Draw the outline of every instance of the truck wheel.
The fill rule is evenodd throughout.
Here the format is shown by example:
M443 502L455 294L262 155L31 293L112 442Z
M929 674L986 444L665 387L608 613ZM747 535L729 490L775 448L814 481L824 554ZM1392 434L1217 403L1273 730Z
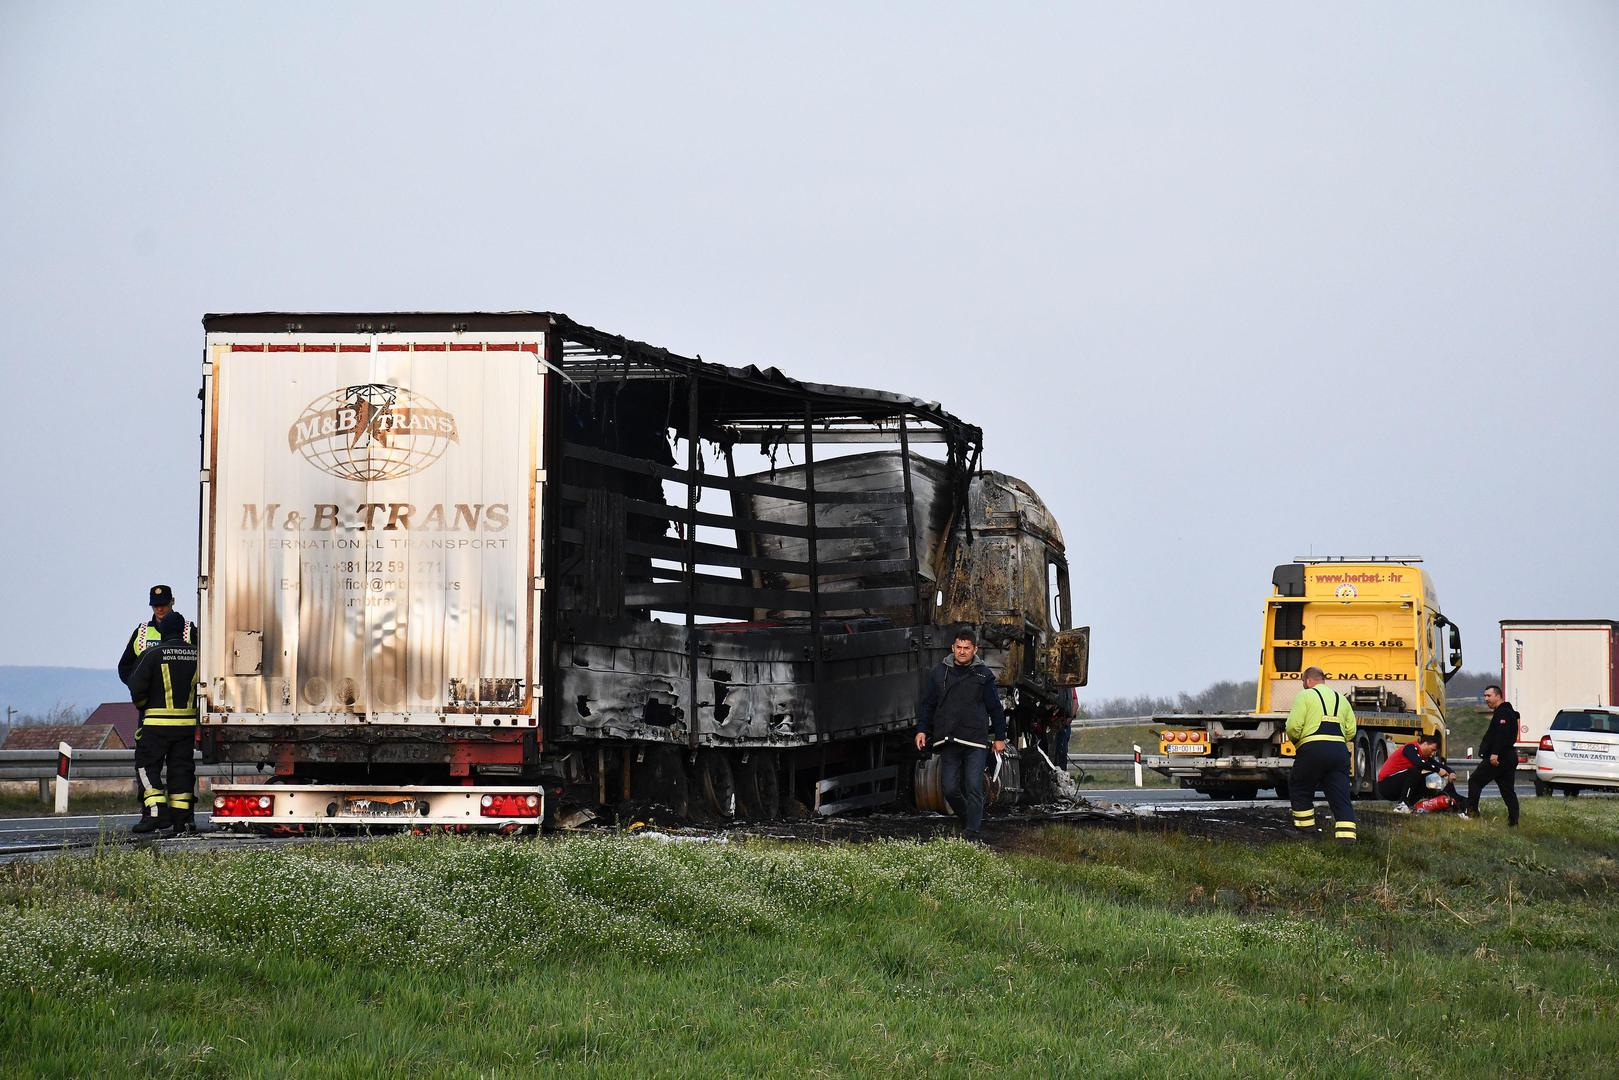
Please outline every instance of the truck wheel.
M780 786L776 755L769 751L753 751L746 762L739 762L734 769L738 809L742 817L755 821L771 821L780 816Z
M1288 781L1284 780L1279 780L1274 786L1276 797L1279 799L1287 799L1290 794L1290 786Z
M696 801L688 798L688 784L681 752L675 746L663 745L647 747L642 760L634 765L632 771L632 787L635 802L644 806L657 806L665 808L679 818L687 817L689 804Z
M707 750L699 753L695 768L696 787L705 810L723 820L730 820L736 816L738 805L737 788L729 755L725 751Z
M1368 790L1366 782L1369 774L1370 748L1369 740L1363 735L1356 739L1352 752L1352 765L1351 788L1352 794L1367 794Z

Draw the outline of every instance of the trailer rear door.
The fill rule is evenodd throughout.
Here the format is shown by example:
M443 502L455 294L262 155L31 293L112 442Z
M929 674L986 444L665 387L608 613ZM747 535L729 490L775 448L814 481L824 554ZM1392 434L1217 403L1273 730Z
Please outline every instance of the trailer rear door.
M206 346L201 603L208 722L483 725L536 723L539 691L538 602L544 335L528 332L425 333L209 333Z

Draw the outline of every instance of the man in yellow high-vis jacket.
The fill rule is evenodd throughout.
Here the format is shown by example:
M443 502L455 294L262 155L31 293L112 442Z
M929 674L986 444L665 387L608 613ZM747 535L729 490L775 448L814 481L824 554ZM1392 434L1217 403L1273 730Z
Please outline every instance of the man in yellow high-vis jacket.
M1311 666L1302 673L1303 688L1295 698L1286 723L1286 735L1297 749L1289 781L1293 825L1300 829L1315 829L1314 797L1318 788L1325 795L1334 819L1334 836L1340 843L1353 844L1357 839L1357 827L1351 799L1350 750L1356 731L1356 720L1347 698L1325 685L1326 677L1321 668Z
M131 635L119 660L117 669L120 680L127 686L143 652L148 647L157 644L161 637L158 628L159 621L173 610L174 600L171 588L167 585L153 585L149 591L149 603L152 610L152 619L137 626ZM187 622L185 627L186 641L196 645L199 640L195 624Z
M136 736L135 764L142 789L143 815L131 831L140 835L171 827L177 834L194 830L193 785L195 777L194 750L197 721L197 645L187 639L185 619L171 610L158 621L160 642L145 649L128 682L132 699L140 712L141 723Z

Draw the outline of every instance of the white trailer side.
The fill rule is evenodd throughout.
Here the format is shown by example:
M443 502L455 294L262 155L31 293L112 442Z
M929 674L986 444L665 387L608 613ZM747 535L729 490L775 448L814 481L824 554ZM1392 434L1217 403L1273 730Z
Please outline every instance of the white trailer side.
M1566 706L1613 705L1619 692L1619 671L1615 667L1615 645L1619 638L1619 623L1612 620L1501 620L1502 691L1521 716L1516 742L1520 751L1531 757L1558 710Z

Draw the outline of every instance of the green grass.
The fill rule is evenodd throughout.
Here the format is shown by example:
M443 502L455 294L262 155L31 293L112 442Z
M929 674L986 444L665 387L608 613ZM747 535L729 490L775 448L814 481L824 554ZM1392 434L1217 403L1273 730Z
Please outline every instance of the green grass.
M1020 835L1016 852L1000 854L949 841L861 845L667 844L630 836L572 837L545 842L440 837L221 853L123 850L0 867L0 1033L7 1075L352 1076L694 1075L1507 1076L1612 1075L1619 1048L1618 806L1530 802L1523 828L1508 834L1500 820L1371 819L1360 848L1208 840L1148 829L1055 826Z
M1159 748L1159 733L1164 729L1164 725L1140 725L1124 727L1088 729L1077 727L1072 730L1070 754L1106 754L1131 753L1134 745L1140 745L1144 754L1157 755ZM1134 773L1132 765L1119 768L1085 766L1081 789L1134 786ZM1178 786L1175 782L1150 769L1143 768L1143 787L1164 788Z
M1470 747L1476 751L1481 742L1492 712L1480 706L1460 706L1451 709L1446 715L1447 737L1446 755L1450 758L1462 758Z
M117 814L139 813L140 801L128 792L119 794L74 792L70 796L68 815ZM33 817L53 814L55 800L41 801L35 793L0 792L0 817Z

